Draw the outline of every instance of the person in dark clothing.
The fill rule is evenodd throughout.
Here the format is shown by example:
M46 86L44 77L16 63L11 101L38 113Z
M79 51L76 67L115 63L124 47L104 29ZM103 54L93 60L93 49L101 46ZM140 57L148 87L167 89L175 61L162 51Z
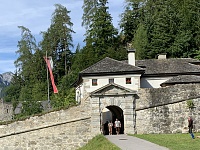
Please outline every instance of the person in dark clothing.
M104 125L104 135L108 135L109 134L108 125L108 121L106 121L106 123Z
M193 140L195 138L193 132L192 133L193 125L193 121L191 117L188 117L188 124L189 132Z

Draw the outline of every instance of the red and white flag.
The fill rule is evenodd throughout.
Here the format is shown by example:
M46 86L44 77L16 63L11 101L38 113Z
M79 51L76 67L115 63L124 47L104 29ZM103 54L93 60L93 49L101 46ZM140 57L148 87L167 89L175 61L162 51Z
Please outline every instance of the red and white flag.
M58 93L58 91L54 81L54 78L52 70L53 68L53 64L52 57L44 57L45 60L49 71L52 85L54 93Z

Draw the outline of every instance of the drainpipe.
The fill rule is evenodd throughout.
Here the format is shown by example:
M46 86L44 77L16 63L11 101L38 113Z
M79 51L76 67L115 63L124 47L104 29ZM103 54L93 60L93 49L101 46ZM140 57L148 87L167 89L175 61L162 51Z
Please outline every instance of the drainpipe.
M99 98L99 107L100 119L100 133L102 130L102 119L101 118L102 114L100 106L100 96Z
M133 97L133 107L134 105L133 110L133 120L134 118L133 122L134 132L136 133L137 132L136 129L136 110L135 112L136 106L136 100L134 95Z

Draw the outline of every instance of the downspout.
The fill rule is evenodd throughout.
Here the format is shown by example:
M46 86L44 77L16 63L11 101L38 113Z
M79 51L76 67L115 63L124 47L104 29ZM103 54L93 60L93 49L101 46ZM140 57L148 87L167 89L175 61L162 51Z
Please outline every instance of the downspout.
M133 107L134 105L133 110L133 122L134 132L137 133L136 128L136 109L135 111L136 107L136 103L135 94L133 97Z
M99 98L99 107L100 119L100 133L102 130L102 119L101 118L102 114L100 106L100 96Z

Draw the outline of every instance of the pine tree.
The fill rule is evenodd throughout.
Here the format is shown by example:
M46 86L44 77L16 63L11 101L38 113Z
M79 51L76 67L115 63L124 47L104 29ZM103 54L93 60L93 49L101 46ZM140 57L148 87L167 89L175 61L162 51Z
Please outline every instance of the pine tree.
M146 56L145 58L155 58L156 55L160 53L167 53L169 57L194 57L197 55L199 48L198 44L199 42L199 25L198 21L199 11L199 4L198 0L183 0L185 1L175 0L176 1L170 0L165 1L159 0L155 1L153 0L149 0L142 6L144 17L141 21L138 27L138 31L142 24L144 31L147 36L146 41L148 42L143 43L137 40L139 37L135 39L134 43L139 47L144 49ZM137 32L134 36L138 34Z
M134 36L133 46L136 50L136 59L147 59L148 57L148 52L146 48L148 43L147 34L146 28L145 28L143 24L139 24L138 28Z
M59 4L54 5L56 8L52 16L51 24L47 31L48 32L43 32L43 40L41 43L41 47L44 53L46 51L53 59L55 69L54 71L55 77L55 81L57 81L63 77L61 76L67 75L71 67L71 61L72 55L71 48L73 48L72 39L72 33L75 33L72 29L73 24L69 15L70 11L67 10L67 8Z
M105 56L108 52L108 48L112 46L114 44L114 40L117 34L117 31L112 24L112 18L110 14L108 13L107 0L99 0L99 2L97 6L97 9L93 17L89 28L86 32L87 32L85 42L86 40L86 47L92 51L94 51L90 53L95 54L95 58L100 59Z
M171 49L176 53L176 56L181 57L195 57L196 55L196 51L199 51L200 49L198 45L199 41L200 42L198 38L200 30L198 21L200 16L200 2L197 0L184 0L182 1L178 0L176 1L175 2L175 6L178 11L177 14L178 19L179 17L179 24L177 28L177 32L176 37Z
M96 12L97 8L98 0L84 0L83 6L82 7L83 11L82 22L82 26L83 26L87 29L85 30L89 29L90 24L91 26L92 19L94 16Z
M19 55L19 56L15 62L15 64L18 69L18 75L23 76L21 77L25 80L23 81L29 81L32 73L32 67L34 67L33 59L33 55L37 47L36 45L36 41L31 32L28 28L21 26L18 27L21 29L21 39L18 43L18 48L20 49L15 52Z
M121 18L120 25L122 32L124 35L124 43L131 43L134 38L134 36L138 27L138 25L143 19L143 12L142 5L144 2L140 0L126 0L126 4L125 11L121 14Z

